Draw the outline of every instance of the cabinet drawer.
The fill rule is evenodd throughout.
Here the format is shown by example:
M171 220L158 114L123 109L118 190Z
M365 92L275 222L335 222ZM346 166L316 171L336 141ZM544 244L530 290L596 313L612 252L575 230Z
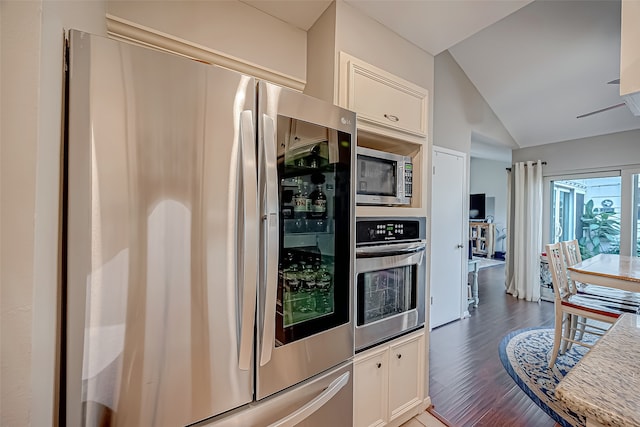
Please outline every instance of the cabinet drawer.
M347 108L358 113L358 120L363 122L422 137L427 135L427 90L346 54L341 52L341 67L346 68L341 75L341 104Z

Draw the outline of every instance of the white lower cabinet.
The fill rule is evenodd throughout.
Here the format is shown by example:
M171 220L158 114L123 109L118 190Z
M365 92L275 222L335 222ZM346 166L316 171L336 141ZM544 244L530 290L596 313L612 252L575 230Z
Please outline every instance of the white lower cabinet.
M403 416L423 403L424 395L424 329L414 333L386 343L357 355L354 360L354 427L360 427L395 425L405 421Z
M389 384L388 346L383 346L372 351L368 351L358 356L354 359L354 426L380 426L385 425L388 418L388 382Z

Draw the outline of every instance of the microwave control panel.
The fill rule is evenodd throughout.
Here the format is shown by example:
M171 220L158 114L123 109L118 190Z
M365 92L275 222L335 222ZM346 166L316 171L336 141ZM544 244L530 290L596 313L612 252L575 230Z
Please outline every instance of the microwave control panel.
M404 196L407 197L412 197L412 171L413 173L412 163L405 162L404 165Z
M364 244L418 240L425 238L424 225L424 218L414 219L378 219L373 218L369 219L359 219L356 223L356 241L357 245Z

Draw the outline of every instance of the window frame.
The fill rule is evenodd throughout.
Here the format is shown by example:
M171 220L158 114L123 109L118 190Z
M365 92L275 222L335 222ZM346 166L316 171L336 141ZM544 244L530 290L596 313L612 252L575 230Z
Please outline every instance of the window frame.
M640 167L632 168L623 169L621 175L622 179L621 188L621 223L620 246L620 255L640 256L635 250L636 241L632 239L632 236L637 236L638 230L637 219L637 215L634 211L633 201L634 197L634 176L637 175L640 181Z

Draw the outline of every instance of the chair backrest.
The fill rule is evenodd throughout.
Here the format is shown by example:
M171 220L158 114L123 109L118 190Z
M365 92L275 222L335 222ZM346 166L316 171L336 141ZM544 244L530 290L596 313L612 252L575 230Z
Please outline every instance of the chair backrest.
M579 247L578 241L574 239L575 240L570 240L561 242L561 243L567 266L572 266L578 263L582 262L582 259Z
M570 240L561 242L561 245L565 260L565 266L570 267L582 261L581 253L579 247L578 241L574 239L575 240ZM568 274L568 281L571 292L576 293L580 284L573 281Z
M561 243L546 244L546 252L549 265L549 269L551 273L554 292L554 297L557 303L561 299L567 297L572 293L568 279L567 271L561 247Z

